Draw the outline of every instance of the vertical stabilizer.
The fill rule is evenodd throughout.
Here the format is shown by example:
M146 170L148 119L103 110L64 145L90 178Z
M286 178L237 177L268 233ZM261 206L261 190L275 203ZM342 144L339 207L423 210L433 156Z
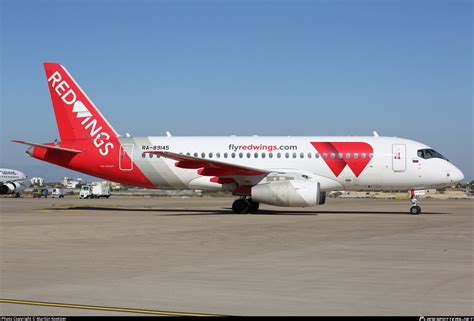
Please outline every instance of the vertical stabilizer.
M51 96L60 137L62 141L72 141L82 139L91 139L95 140L97 145L105 144L106 141L117 136L116 132L103 116L97 108L62 65L55 63L44 63L47 81Z

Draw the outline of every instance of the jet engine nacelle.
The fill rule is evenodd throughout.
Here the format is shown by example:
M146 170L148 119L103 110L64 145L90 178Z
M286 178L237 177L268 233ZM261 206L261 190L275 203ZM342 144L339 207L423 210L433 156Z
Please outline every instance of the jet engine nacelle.
M0 194L10 194L15 193L15 192L20 186L20 185L13 182L8 182L0 185Z
M276 206L299 207L306 207L324 204L325 202L325 192L320 191L320 182L297 180L285 180L283 181L275 181L268 183L260 184L252 187L251 192L252 201Z

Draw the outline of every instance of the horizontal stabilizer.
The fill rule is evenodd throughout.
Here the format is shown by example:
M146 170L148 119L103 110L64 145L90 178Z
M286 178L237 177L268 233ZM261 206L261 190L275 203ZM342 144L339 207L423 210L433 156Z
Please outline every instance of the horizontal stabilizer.
M31 146L43 148L47 149L54 150L62 151L72 153L79 153L82 151L73 149L65 148L55 145L48 145L35 143L18 140L12 140L12 142L23 144Z

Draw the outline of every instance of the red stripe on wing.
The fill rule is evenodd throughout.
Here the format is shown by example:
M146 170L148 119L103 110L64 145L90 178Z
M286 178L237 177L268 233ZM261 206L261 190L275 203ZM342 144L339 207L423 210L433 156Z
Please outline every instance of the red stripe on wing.
M238 165L228 163L214 160L199 158L187 155L174 153L165 151L146 151L143 153L155 154L171 159L176 160L175 166L188 169L198 169L198 174L205 176L225 177L238 175L249 176L265 175L270 173L269 171Z

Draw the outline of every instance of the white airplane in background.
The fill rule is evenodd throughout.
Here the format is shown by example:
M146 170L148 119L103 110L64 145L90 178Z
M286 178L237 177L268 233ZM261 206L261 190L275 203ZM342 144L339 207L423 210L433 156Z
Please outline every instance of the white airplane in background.
M27 186L26 182L27 176L23 173L17 170L2 168L0 168L0 194L12 194L17 197L19 197L21 192L25 190Z
M118 135L64 67L55 63L44 64L60 137L60 141L42 144L20 141L13 141L30 145L26 153L38 159L94 176L130 185L148 188L224 190L239 196L232 205L233 213L256 213L260 203L290 207L306 207L324 204L326 191L342 191L407 190L412 192L410 214L418 214L422 211L415 197L417 190L450 186L465 179L463 173L439 153L426 145L412 140L393 137L357 137L353 136L319 137L171 137L134 137Z

